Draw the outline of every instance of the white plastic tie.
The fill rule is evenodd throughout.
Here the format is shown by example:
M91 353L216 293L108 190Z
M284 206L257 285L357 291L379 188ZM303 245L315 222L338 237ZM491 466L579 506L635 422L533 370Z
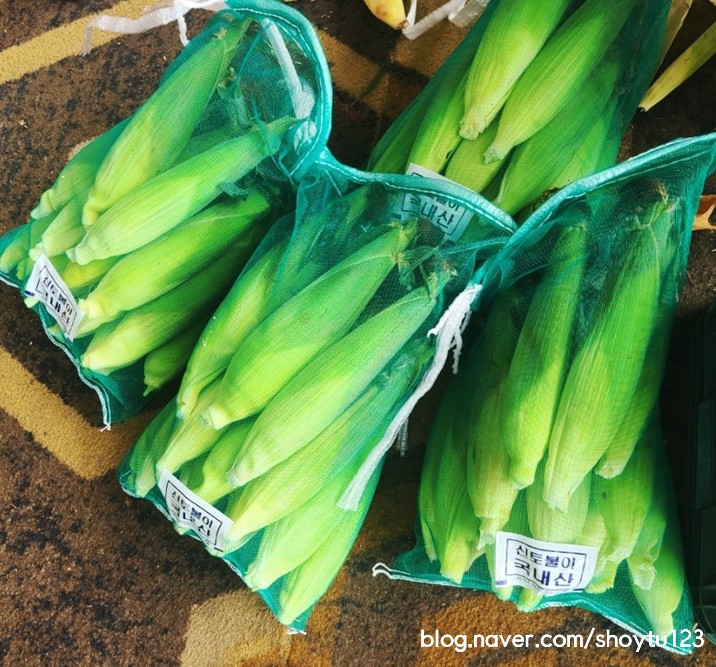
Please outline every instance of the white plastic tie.
M459 27L467 27L480 16L490 0L450 0L415 22L416 2L411 2L408 18L408 26L402 30L402 34L408 39L413 40L421 36L441 22L447 19Z
M462 333L471 312L471 306L482 290L482 284L471 284L455 298L434 328L428 332L428 336L436 335L436 348L433 361L413 393L399 410L387 429L383 437L368 455L338 503L341 508L350 511L356 510L370 478L384 456L389 450L418 401L428 392L435 382L446 362L450 349L462 344Z
M180 40L183 45L188 44L187 27L184 15L192 9L202 9L210 11L217 11L227 8L227 3L214 0L166 0L145 7L143 15L135 19L105 15L101 15L89 22L85 29L82 53L86 55L90 52L92 31L96 29L123 34L139 34L176 21L178 25Z

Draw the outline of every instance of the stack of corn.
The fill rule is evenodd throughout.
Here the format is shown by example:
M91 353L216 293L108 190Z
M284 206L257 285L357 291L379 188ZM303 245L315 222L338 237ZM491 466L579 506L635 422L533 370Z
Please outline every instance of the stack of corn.
M351 548L372 498L380 466L371 474L356 510L342 510L340 499L377 448L400 406L419 380L434 351L425 333L435 324L447 282L467 277L473 260L458 252L444 258L428 240L441 244L442 233L421 233L421 222L413 218L402 221L375 222L375 203L386 195L368 184L309 214L298 221L290 243L273 230L212 317L190 359L176 399L161 412L133 448L119 475L123 485L132 496L149 496L162 507L162 481L169 473L231 520L222 556L234 566L252 589L262 592L284 624L295 624L326 591Z
M628 586L647 618L649 629L663 636L671 632L685 590L678 526L668 514L668 471L661 463L661 445L656 410L668 339L665 331L675 308L678 281L677 243L673 234L679 215L669 196L620 214L623 229L606 231L606 220L615 221L615 211L601 210L605 225L585 224L590 215L584 202L570 209L571 223L554 227L543 240L552 253L542 274L524 279L496 297L468 361L443 399L430 436L420 487L419 504L424 549L444 577L456 583L474 581L473 564L484 555L497 596L513 599L521 610L533 610L544 598L528 585L517 591L495 584L495 549L498 533L505 531L551 543L597 548L596 568L585 592L599 594L617 589L619 599L626 599Z
M147 394L180 374L204 324L260 241L271 221L286 208L276 187L253 177L259 164L278 150L282 139L295 121L287 117L254 127L249 121L230 123L221 115L221 108L242 102L228 100L233 83L232 58L251 39L252 19L239 19L228 12L207 39L176 65L149 99L129 118L82 148L64 167L54 185L44 193L31 215L33 220L21 229L0 257L0 271L26 284L37 261L49 262L76 301L81 320L75 331L59 332L56 326L50 332L71 347L85 373L105 375L141 362Z
M476 25L477 41L471 33L461 47L463 57L449 59L420 97L399 118L377 146L368 164L373 171L406 173L415 165L442 175L485 196L509 214L521 219L550 191L615 163L620 143L630 112L620 107L620 86L633 74L625 50L635 36L623 30L631 14L638 20L646 4L631 0L605 3L601 0L557 0L549 3L538 0L496 0Z

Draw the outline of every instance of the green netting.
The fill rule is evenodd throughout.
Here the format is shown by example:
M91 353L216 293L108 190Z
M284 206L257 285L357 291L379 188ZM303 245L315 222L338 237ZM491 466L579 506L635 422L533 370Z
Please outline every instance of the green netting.
M475 269L496 253L515 229L508 218L462 188L402 176L378 177L338 165L327 152L305 173L298 186L296 211L283 218L268 234L199 339L177 395L135 445L119 469L122 487L132 495L149 498L179 529L202 539L209 552L224 559L265 601L283 623L302 630L311 607L323 595L349 553L372 497L384 456L412 406L438 372L470 302L447 323L441 318L469 283ZM203 531L206 516L214 529L221 522L221 533Z
M88 144L70 160L30 214L32 221L0 238L0 278L24 291L27 305L38 314L49 338L71 357L82 380L98 391L106 424L127 419L137 413L152 392L180 375L199 333L272 223L294 207L294 181L324 148L330 128L331 90L327 68L317 38L305 18L277 2L256 1L216 13L169 67L154 94L131 116Z
M667 0L621 0L616 3L604 3L599 0L560 0L550 4L537 0L494 0L424 89L387 130L369 158L368 169L381 172L412 173L420 169L445 176L481 194L521 222L545 197L572 181L615 164L620 142L658 65L666 20L671 3ZM470 131L472 108L485 127L474 137Z
M526 612L552 605L578 606L599 613L635 633L659 635L659 645L684 654L693 649L693 612L684 576L679 529L671 481L659 427L658 400L671 327L685 274L693 220L706 177L716 168L716 134L674 142L566 187L532 215L493 259L474 278L483 288L467 334L470 349L444 395L430 434L420 482L418 540L413 550L398 557L387 576L491 591Z

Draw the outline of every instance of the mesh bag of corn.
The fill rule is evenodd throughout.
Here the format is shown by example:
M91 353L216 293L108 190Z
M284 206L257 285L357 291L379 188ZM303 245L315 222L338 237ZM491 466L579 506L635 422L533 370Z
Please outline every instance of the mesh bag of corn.
M293 207L296 192L292 181L324 146L330 126L330 80L316 35L304 17L279 3L256 1L216 13L169 67L156 90L130 117L93 140L72 157L32 211L30 221L0 239L0 277L24 291L27 305L38 313L49 337L71 357L82 379L98 392L106 424L133 417L152 392L180 375L201 330L272 223Z
M491 0L487 9L420 94L393 123L373 151L368 166L372 171L442 175L480 193L518 220L524 220L537 203L554 190L615 163L621 139L658 66L670 0L622 0L606 3L601 0Z
M482 272L482 304L469 326L469 352L443 394L429 437L419 485L417 545L388 568L381 564L375 571L387 576L491 591L526 612L553 605L572 605L592 610L674 652L689 653L699 636L692 632L693 614L681 558L681 546L670 474L659 426L658 402L671 326L686 271L691 228L705 179L716 167L716 134L673 142L566 187L531 216Z
M270 231L200 336L176 396L153 421L128 454L118 473L123 488L131 495L148 498L171 520L178 531L201 539L210 553L225 560L264 600L283 624L302 630L312 607L328 588L351 549L371 501L383 459L416 401L429 387L442 366L474 295L466 289L475 269L503 245L515 229L509 217L464 188L427 179L422 187L405 175L377 176L340 166L326 153L303 177L297 190L297 207Z

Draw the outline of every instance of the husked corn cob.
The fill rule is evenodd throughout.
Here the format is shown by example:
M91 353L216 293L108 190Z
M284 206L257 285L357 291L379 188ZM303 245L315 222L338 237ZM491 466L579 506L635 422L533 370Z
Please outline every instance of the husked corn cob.
M686 592L685 587L685 578L680 537L679 533L673 525L665 534L658 557L654 563L655 573L652 585L647 589L633 584L632 590L654 633L663 637L670 634L674 629L674 623L673 616Z
M638 539L640 531L648 513L651 504L654 480L653 458L655 453L650 441L652 433L648 430L645 437L641 439L621 474L610 479L594 475L595 493L595 501L604 520L608 536L603 553L607 559L619 562L631 554Z
M85 315L100 324L113 319L122 312L135 309L155 299L181 284L233 245L255 246L266 225L259 224L270 208L270 203L262 193L253 190L246 200L223 201L212 205L153 241L122 257L109 270L87 297L79 302L78 306ZM128 276L142 275L142 280L127 280Z
M83 222L86 227L92 226L102 214L124 197L169 168L185 147L219 82L227 74L229 62L252 19L226 23L221 28L168 76L144 104L135 112L101 164L83 209ZM175 108L181 109L181 113L172 113Z
M556 242L550 264L540 278L521 329L503 386L500 407L501 439L510 458L509 476L517 487L524 488L533 482L536 469L547 447L567 365L574 321L581 295L582 281L586 259L586 229L580 225L562 228Z
M419 287L371 317L312 359L269 403L258 418L242 449L242 454L228 475L238 485L242 485L271 468L307 444L344 411L368 386L392 358L418 330L434 309L435 301L428 287Z
M538 0L501 0L485 30L474 56L468 75L464 98L464 114L460 123L460 135L466 139L474 140L484 131L496 116L519 77L537 55L562 18L572 0L559 0L545 3Z
M135 443L128 456L128 468L130 473L121 479L122 485L130 493L138 497L145 497L158 483L155 470L156 458L161 455L161 444L167 442L175 424L176 401L171 399L153 419Z
M401 258L401 254L414 236L414 231L396 226L340 262L292 298L275 310L249 333L234 354L224 374L216 402L205 414L214 427L220 427L258 412L317 354L344 335L352 327L387 276Z
M210 382L224 372L236 350L245 338L261 320L265 314L275 276L286 247L286 243L278 243L271 248L244 273L239 277L208 322L195 349L190 358L182 380L177 399L180 413L186 416L192 414L199 392Z
M544 499L552 507L564 509L572 492L603 455L619 428L619 419L615 417L615 410L620 415L634 392L641 375L654 324L659 312L659 297L664 245L669 231L670 215L667 203L660 201L653 205L643 226L628 231L628 248L604 308L578 350L567 373L548 447Z
M386 422L397 403L414 382L424 359L421 354L413 354L412 350L405 357L401 357L330 424L309 443L293 454L247 484L225 512L235 522L227 535L228 540L239 543L247 536L290 513L307 501L326 483L345 468L353 466L357 458L362 460L382 436L387 426ZM243 456L243 447L237 451L236 462Z
M244 259L248 249L239 245L229 250L204 269L172 290L152 301L123 315L115 324L105 325L93 335L92 340L81 358L81 363L85 368L102 373L107 373L135 362L185 329L216 305L225 293L236 271L237 264Z
M125 119L90 141L71 157L63 168L52 186L43 193L37 205L30 214L33 219L37 219L58 211L71 200L84 201L93 184L100 165L112 146L125 128L130 119Z
M579 85L557 114L541 129L514 150L501 182L500 192L495 203L509 214L514 214L539 197L561 174L595 122L603 113L607 103L617 84L620 67L614 59L607 56L586 81Z
M346 511L331 530L326 532L326 537L310 557L287 575L282 585L279 600L278 618L284 625L289 625L305 612L327 591L349 554L364 520L373 497L382 466L379 466L371 477L362 497L358 508L354 511Z
M185 330L159 347L152 350L148 353L144 361L144 382L145 386L144 397L162 387L170 381L180 376L203 328L203 322L198 321Z
M570 498L564 511L549 507L543 500L544 462L537 469L534 483L525 489L525 496L528 526L532 537L541 541L566 544L574 544L582 533L588 514L591 495L591 476L585 476ZM515 603L519 610L526 612L534 610L543 598L542 594L524 587Z
M281 119L234 139L223 142L200 154L164 171L126 194L92 224L81 243L67 251L70 258L79 264L85 264L91 261L128 253L152 241L202 209L222 193L222 184L235 182L247 174L259 163L278 149L283 134L294 121L290 119Z
M502 111L495 140L485 154L486 161L504 158L511 148L523 142L542 128L554 117L579 87L590 75L616 37L634 5L634 0L617 0L606 5L600 0L586 0L565 21L550 38L522 75L511 91Z

